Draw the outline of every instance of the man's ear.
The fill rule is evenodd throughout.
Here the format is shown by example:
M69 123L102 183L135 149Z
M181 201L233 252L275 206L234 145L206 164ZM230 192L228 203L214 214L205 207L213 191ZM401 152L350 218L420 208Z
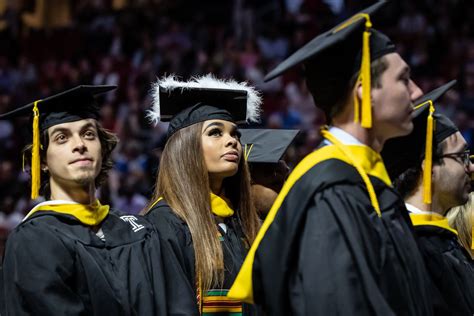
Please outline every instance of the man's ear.
M47 161L41 161L41 171L46 172L49 170L48 166L46 162Z
M363 94L362 82L359 80L358 80L355 86L357 98L358 98L359 102L361 102Z
M438 168L436 168L436 165L432 164L431 173L432 179L434 178L435 174L439 173L437 172ZM422 175L424 174L425 166L425 158L422 162L421 167L422 171Z
M361 81L358 81L355 86L356 92L358 99L359 102L362 102L363 90ZM371 86L370 91L371 89L370 100L373 108L374 102L374 98L373 94L374 88L372 87Z

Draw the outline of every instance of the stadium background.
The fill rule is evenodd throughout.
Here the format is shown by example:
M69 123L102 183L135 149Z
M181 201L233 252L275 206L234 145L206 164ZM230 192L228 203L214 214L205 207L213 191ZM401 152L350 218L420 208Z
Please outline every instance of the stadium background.
M320 142L317 130L325 123L324 115L316 109L297 69L269 83L263 83L263 76L287 56L315 36L374 1L326 0L106 0L0 0L0 113L80 84L117 84L119 88L101 99L104 105L101 111L103 125L119 135L120 143L114 154L115 165L108 182L100 191L101 201L129 213L137 213L145 206L152 192L166 125L152 127L145 119L145 111L150 107L149 84L158 77L174 73L184 79L194 75L212 73L219 77L248 81L263 93L264 115L261 126L269 128L298 128L302 130L287 155L287 161L293 166ZM413 79L426 92L452 79L458 79L458 85L444 97L437 109L453 119L472 148L474 141L474 2L467 0L395 0L376 26L391 36L404 59L411 65ZM8 232L16 226L36 201L29 200L29 175L22 171L22 149L29 137L28 120L0 121L0 259Z

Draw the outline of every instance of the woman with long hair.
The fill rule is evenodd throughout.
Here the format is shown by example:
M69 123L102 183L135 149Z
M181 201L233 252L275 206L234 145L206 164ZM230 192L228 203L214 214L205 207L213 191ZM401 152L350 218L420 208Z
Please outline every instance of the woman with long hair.
M189 306L179 306L181 314L254 315L253 307L226 298L226 294L238 272L247 252L258 231L259 221L250 196L250 178L240 142L240 133L235 123L258 120L260 99L256 91L244 83L219 80L209 75L184 82L178 81L173 77L164 78L153 85L153 110L149 113L154 122L170 120L166 143L162 153L155 191L145 216L157 227L162 239L165 264L179 264L188 282L181 287L183 295L194 295L196 304L190 311Z

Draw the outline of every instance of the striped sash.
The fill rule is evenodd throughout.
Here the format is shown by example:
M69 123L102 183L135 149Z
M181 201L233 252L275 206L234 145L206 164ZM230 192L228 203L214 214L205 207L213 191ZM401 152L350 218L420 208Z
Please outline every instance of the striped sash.
M215 315L224 316L242 316L242 302L231 299L227 297L228 289L212 289L207 291L207 295L203 296L202 307L202 315L208 315L217 316Z

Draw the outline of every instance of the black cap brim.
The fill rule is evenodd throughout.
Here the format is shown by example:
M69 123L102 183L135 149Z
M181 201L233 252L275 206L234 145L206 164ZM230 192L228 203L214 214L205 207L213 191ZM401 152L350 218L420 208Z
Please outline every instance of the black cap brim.
M169 121L178 114L184 110L195 106L198 104L205 106L209 106L225 110L230 113L235 122L245 122L247 110L247 92L244 90L231 90L203 88L191 88L183 89L179 88L171 90L160 88L160 107L161 121Z
M40 114L53 112L55 110L67 111L70 110L77 110L76 106L81 106L78 101L82 100L85 98L91 98L96 95L116 89L118 86L110 85L81 85L76 87L43 99L38 104ZM7 113L0 114L0 119L8 119L12 118L32 115L32 112L35 101L24 106L18 108ZM70 101L70 104L66 103Z
M245 150L245 154L249 163L277 163L281 159L285 152L299 132L299 130L288 130L266 129L241 129L241 143Z
M437 88L422 96L418 99L414 101L415 107L414 116L415 118L421 115L425 110L426 112L429 108L429 104L425 102L430 100L434 103L437 100L442 96L457 83L457 80L453 80Z
M424 158L426 144L427 120L429 113L429 103L422 104L430 100L435 104L438 99L444 95L457 81L453 80L442 86L429 92L415 102L419 107L415 110L413 122L414 127L412 132L409 135L388 140L385 144L381 153L387 170L392 179L396 179L404 172L410 168L418 166ZM433 116L435 124L433 135L433 140L434 148L449 136L457 132L458 130L454 123L445 116L434 112Z

